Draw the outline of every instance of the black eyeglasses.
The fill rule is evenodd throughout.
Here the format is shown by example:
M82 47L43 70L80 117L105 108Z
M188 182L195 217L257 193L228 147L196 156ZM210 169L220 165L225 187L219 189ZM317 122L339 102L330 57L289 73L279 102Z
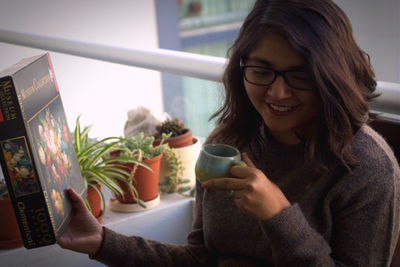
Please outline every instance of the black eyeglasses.
M294 89L301 90L312 90L315 86L315 84L312 76L309 72L300 70L295 70L281 71L268 67L264 67L252 65L244 65L240 61L240 67L244 76L245 80L251 84L259 86L269 86L274 83L278 76L282 76L287 84Z

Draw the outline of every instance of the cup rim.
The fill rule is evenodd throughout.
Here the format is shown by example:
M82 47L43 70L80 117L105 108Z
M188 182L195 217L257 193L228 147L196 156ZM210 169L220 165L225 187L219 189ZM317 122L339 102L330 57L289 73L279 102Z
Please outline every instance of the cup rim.
M227 157L225 156L220 156L212 154L205 150L206 147L217 146L224 146L229 148L233 150L240 156L240 152L237 148L227 144L207 144L202 147L202 152L204 152L208 156L217 158L222 159L234 159L236 155L234 156Z

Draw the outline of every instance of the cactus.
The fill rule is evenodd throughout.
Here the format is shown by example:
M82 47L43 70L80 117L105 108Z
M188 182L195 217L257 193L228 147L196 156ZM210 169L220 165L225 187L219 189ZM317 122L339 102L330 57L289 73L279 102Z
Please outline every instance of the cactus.
M158 134L157 138L161 138L162 134L167 134L171 133L171 137L179 136L187 131L184 124L177 118L173 118L175 119L169 119L164 122L156 127Z

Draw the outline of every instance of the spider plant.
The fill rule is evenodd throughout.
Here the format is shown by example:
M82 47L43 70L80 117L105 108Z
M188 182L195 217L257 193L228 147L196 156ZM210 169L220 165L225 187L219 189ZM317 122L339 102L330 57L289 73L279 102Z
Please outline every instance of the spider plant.
M93 125L85 126L81 131L80 118L79 116L76 121L76 124L74 132L74 147L80 167L82 177L87 185L87 188L91 187L97 191L102 201L102 207L105 207L105 199L103 193L97 186L98 184L103 185L116 194L123 195L123 190L118 183L117 180L128 181L131 174L120 168L121 164L132 163L148 168L148 166L135 158L124 155L111 158L106 157L110 152L118 148L119 144L123 141L124 137L107 137L100 140L89 138L88 134ZM86 203L89 209L92 210L88 201L86 198ZM132 186L132 190L136 192L136 189Z

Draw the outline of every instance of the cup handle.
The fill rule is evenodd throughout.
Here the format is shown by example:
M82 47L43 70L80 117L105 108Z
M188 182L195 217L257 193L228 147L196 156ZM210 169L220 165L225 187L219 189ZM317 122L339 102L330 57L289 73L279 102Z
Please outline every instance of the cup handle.
M233 166L247 166L247 164L241 160L237 160L233 162L232 165Z

